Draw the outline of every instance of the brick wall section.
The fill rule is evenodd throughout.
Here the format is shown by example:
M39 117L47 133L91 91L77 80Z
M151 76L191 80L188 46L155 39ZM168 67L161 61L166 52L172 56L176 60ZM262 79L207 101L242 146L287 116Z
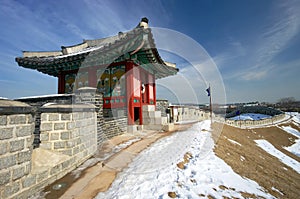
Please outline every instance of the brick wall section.
M96 120L97 118L94 106L89 104L84 104L80 105L76 104L77 105L63 105L65 106L52 105L42 108L40 133L41 131L41 141L40 148L47 149L47 150L56 151L69 156L76 157L76 161L80 161L82 159L86 159L92 155L96 151L97 145L97 125Z
M34 126L33 111L32 107L24 103L5 100L0 100L0 171L0 198L7 198L16 193L30 184L32 182L27 177L31 170L31 157L33 149L32 147Z
M166 110L168 109L169 105L169 104L168 100L162 100L158 99L160 100L156 100L156 109L157 111L161 111L161 116L163 117L167 117L167 113Z
M105 138L105 139L109 139L115 136L125 133L127 129L127 117L122 117L124 118L120 118L106 119L104 121L103 130Z
M32 145L34 128L33 108L26 104L14 101L0 100L0 194L0 198L6 198L10 199L15 198L25 199L44 188L44 187L67 174L93 155L97 148L96 139L96 114L94 105L53 105L41 108L41 120L43 139L42 145L48 142L45 146L50 146L50 150L65 154L65 158L54 166L43 167L39 169L32 169L32 156L33 150L43 150L41 149L33 149ZM67 151L72 148L72 151Z
M45 96L29 97L27 98L15 99L18 101L24 102L28 104L34 108L35 112L35 125L33 148L38 148L40 143L40 120L41 112L40 108L44 105L48 103L67 104L72 104L72 101L73 95L69 94L59 94L55 95Z
M78 103L92 104L96 106L97 108L97 144L98 146L102 144L105 140L109 139L117 135L123 134L127 129L127 122L126 111L123 109L116 109L117 113L116 113L112 115L114 117L105 117L104 119L103 112L103 94L98 92L96 88L88 87L84 87L79 89L75 92L75 102Z

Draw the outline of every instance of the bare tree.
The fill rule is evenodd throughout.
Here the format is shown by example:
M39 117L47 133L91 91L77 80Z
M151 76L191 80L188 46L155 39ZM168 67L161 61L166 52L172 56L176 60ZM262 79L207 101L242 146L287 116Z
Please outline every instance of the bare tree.
M289 105L297 101L295 99L294 97L284 97L286 98L282 98L278 100L278 103L284 105L282 104L286 105Z

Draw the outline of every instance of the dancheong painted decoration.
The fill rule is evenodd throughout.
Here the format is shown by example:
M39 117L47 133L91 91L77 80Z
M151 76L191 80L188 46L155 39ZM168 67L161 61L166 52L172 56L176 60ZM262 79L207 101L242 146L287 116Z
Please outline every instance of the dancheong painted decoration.
M72 93L79 88L84 87L93 87L103 94L103 110L122 109L127 112L129 125L134 124L137 119L140 125L143 123L142 118L142 109L143 105L156 105L156 89L155 80L161 78L177 74L178 70L175 65L162 60L156 48L151 30L148 26L148 18L143 18L137 27L130 31L122 33L122 31L115 36L106 38L91 40L85 40L81 43L73 46L62 46L62 50L49 52L35 52L23 51L23 57L16 57L16 62L23 67L36 70L41 72L58 78L58 93Z

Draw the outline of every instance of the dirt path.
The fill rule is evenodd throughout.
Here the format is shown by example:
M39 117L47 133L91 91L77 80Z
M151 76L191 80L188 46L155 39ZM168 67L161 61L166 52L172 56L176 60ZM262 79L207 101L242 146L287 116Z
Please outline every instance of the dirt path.
M126 168L129 163L142 151L148 147L153 143L159 139L166 136L170 135L175 132L182 131L187 129L193 124L186 124L184 125L176 125L174 131L170 132L164 132L160 133L154 132L149 133L143 136L141 140L135 142L126 148L116 153L106 160L84 170L82 175L75 181L68 176L56 182L46 188L45 191L52 191L45 197L48 199L56 198L69 199L85 199L94 198L99 192L103 192L109 189L109 188L119 172ZM101 149L101 151L98 155L102 155L101 153L109 152L112 148L112 147L125 142L129 140L134 138L134 136L117 136L106 143ZM68 188L64 190L60 190L56 191L51 189L53 185L59 183L59 181L63 182L67 181L72 184Z

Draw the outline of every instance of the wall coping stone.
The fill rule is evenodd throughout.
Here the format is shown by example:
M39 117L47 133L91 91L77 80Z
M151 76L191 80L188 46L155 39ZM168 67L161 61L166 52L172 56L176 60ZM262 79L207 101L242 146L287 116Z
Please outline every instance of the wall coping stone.
M15 99L17 101L24 101L22 102L31 101L38 101L45 100L60 98L69 97L74 95L72 94L53 94L51 95L47 95L35 96L23 97Z
M96 92L97 89L93 87L83 87L78 89L74 92L77 94L77 93L92 92Z
M64 113L81 112L93 112L98 111L98 108L95 106L91 104L72 104L68 105L56 104L51 104L49 105L48 105L41 107L41 112L44 113Z
M34 108L31 106L25 103L11 100L4 99L0 99L0 115L4 115L19 114L23 114L34 113Z

